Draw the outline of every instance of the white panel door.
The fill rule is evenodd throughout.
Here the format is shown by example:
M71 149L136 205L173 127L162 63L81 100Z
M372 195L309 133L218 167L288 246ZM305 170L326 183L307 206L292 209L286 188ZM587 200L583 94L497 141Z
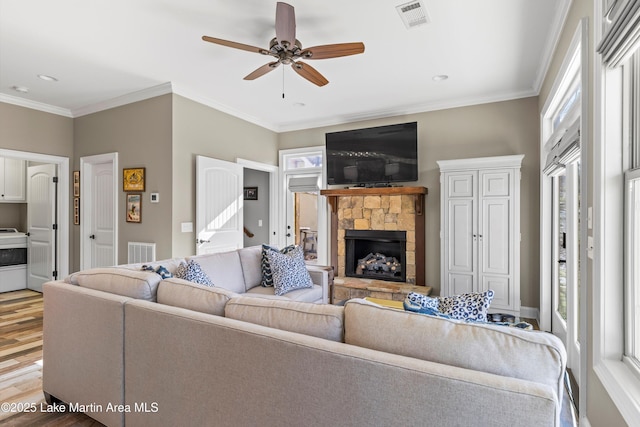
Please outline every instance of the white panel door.
M233 163L197 155L196 165L196 253L200 254L230 251L243 247L243 166Z
M27 226L29 235L28 242L28 266L27 270L28 288L41 292L43 283L55 279L53 272L57 270L56 261L56 232L54 228L56 207L56 185L53 180L56 175L56 165L52 164L28 167L27 178L28 197L27 202Z
M81 221L81 269L109 266L116 265L118 261L117 252L117 188L118 180L116 175L117 167L117 153L81 157L81 207L80 211Z

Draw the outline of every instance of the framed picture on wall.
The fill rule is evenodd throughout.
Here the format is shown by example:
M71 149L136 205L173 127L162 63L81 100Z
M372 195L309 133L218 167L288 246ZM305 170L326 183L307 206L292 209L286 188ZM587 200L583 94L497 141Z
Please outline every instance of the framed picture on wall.
M135 193L137 194L126 194L126 222L141 223L141 194Z
M132 191L132 192L136 191L145 192L145 168L143 167L141 168L127 168L123 169L123 191L127 192Z
M258 187L244 187L244 200L258 200Z
M80 171L74 171L73 174L73 196L76 197L80 197Z
M80 201L79 197L74 197L73 202L73 211L74 225L79 225L80 223L80 215L79 217L80 209Z

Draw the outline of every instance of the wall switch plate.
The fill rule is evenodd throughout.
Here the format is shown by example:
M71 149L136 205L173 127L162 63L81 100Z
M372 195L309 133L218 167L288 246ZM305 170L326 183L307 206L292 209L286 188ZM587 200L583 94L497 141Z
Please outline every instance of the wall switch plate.
M159 203L159 193L150 193L150 202L153 203Z
M193 223L191 222L185 222L181 223L181 232L185 233L192 232L193 232Z
M258 221L258 227L262 227L263 226L263 222L260 218Z

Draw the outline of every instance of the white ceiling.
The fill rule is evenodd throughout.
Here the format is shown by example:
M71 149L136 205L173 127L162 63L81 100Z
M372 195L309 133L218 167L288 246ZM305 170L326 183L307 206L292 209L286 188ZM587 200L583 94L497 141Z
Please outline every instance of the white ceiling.
M537 95L571 0L423 0L431 23L407 30L395 8L407 0L288 0L295 8L298 38L304 46L360 41L365 43L365 54L308 62L328 79L330 83L320 88L299 77L290 67L281 67L253 81L242 80L249 72L270 61L270 57L204 42L200 37L207 35L265 48L274 34L276 0L0 0L0 100L73 117L171 91L278 132ZM39 80L38 73L54 76L57 82ZM445 73L450 78L436 83L431 77ZM11 89L15 85L29 88L26 94Z

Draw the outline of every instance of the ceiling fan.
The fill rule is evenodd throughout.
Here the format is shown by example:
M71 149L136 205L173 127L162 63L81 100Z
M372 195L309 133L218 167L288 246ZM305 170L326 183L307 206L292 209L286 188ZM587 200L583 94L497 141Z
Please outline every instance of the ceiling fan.
M294 7L284 2L277 2L275 28L277 36L270 41L269 49L265 49L240 43L207 36L201 37L204 41L274 57L276 60L260 67L243 78L247 80L253 80L275 69L281 64L290 65L301 76L317 86L325 86L329 80L309 65L298 60L302 58L308 60L325 59L364 53L364 44L360 42L321 45L303 49L301 43L295 38L296 28Z

